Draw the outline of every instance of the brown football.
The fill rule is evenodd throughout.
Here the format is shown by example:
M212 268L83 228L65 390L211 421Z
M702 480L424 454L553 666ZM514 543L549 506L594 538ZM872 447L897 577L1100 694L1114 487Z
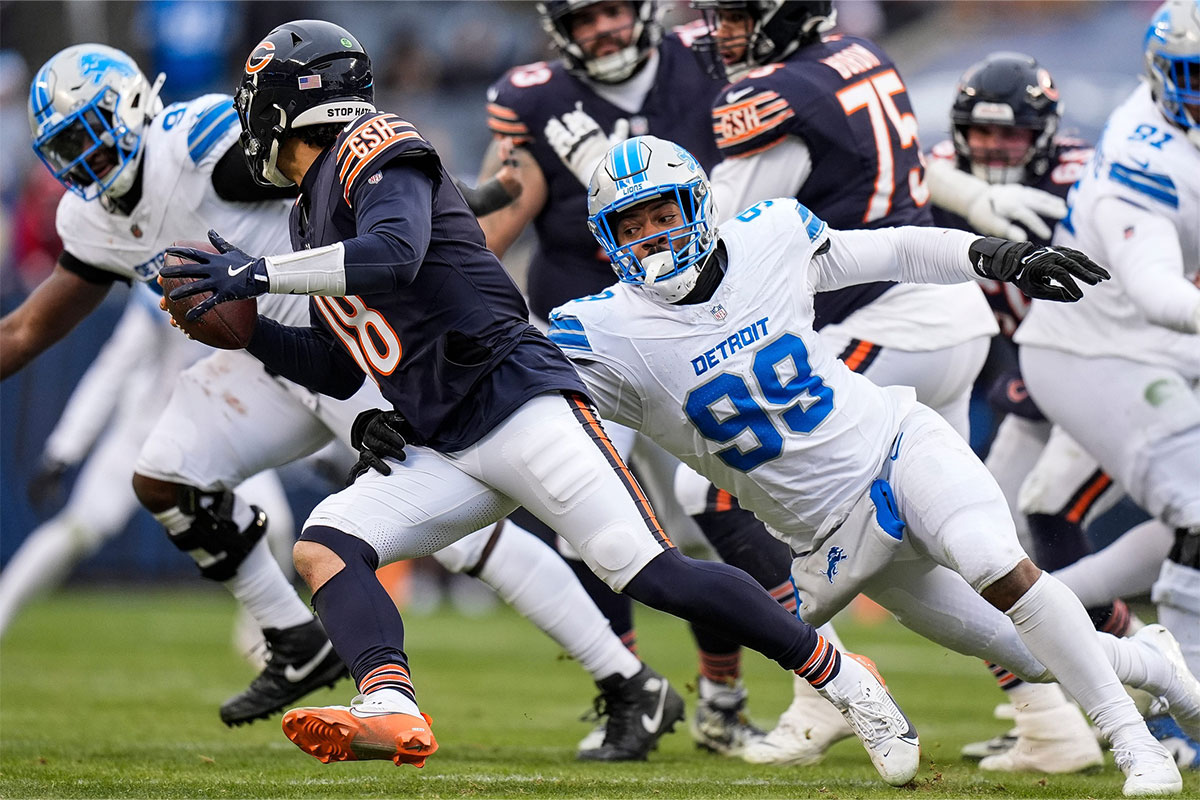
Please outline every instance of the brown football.
M185 316L188 311L210 296L212 292L205 292L176 301L170 299L171 290L195 280L191 278L169 278L160 276L159 280L163 293L166 308L179 328L196 340L215 348L224 349L242 349L248 344L257 323L257 304L254 298L239 300L218 304L194 321L186 321ZM213 253L217 252L209 242L179 241L172 246L191 248ZM169 254L165 257L165 266L171 266L191 262Z

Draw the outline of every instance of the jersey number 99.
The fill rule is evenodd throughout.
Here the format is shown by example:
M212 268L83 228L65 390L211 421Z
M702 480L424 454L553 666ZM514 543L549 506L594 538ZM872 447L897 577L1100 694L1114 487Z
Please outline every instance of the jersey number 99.
M786 333L754 353L751 369L768 408L755 399L744 377L730 372L723 373L691 391L685 401L684 409L687 416L705 438L718 443L728 442L749 429L759 445L744 451L736 444L718 452L718 457L732 468L747 472L779 456L783 450L784 436L779 427L798 434L810 434L833 410L833 392L810 368L806 346L796 334ZM800 395L808 395L807 403Z

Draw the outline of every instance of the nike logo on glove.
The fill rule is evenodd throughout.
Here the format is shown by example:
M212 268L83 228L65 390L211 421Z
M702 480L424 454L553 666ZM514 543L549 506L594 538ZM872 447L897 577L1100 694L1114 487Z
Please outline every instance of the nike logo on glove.
M284 668L284 676L286 680L293 683L297 683L305 679L316 669L329 653L332 648L332 643L327 641L313 658L297 667L297 666L289 664Z
M660 694L654 716L643 714L641 718L642 725L648 733L653 734L658 732L663 720L665 702L669 688L668 684L665 680L661 680Z
M229 277L234 277L245 271L248 268L255 262L252 261L247 263L236 269L231 266L227 268L227 272Z

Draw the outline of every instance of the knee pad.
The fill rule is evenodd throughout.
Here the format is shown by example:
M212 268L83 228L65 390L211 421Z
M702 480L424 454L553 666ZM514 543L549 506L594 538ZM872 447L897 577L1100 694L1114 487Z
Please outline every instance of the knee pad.
M615 591L621 592L630 580L648 563L668 548L648 535L642 535L632 530L622 521L602 528L580 544L578 548L580 557L592 572Z
M229 491L203 492L192 487L183 487L179 493L179 508L184 514L193 517L193 523L185 530L176 534L168 533L168 539L179 549L190 554L195 559L203 578L223 583L233 577L242 563L267 530L267 517L261 510L251 505L254 517L245 530L239 530L233 519L234 495Z

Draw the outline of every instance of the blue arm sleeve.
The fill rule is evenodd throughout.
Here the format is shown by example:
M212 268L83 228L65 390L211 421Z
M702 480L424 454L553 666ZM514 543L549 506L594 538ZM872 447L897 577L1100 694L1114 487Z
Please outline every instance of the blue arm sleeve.
M420 169L400 163L393 163L384 167L376 184L361 179L354 190L352 199L359 236L344 241L346 282L346 295L364 295L391 292L412 282L423 260L431 238L434 181Z
M325 329L314 323L314 327L304 328L287 326L265 317L259 316L255 331L246 349L271 372L319 393L343 400L353 395L362 384L365 375L345 349L335 341Z

